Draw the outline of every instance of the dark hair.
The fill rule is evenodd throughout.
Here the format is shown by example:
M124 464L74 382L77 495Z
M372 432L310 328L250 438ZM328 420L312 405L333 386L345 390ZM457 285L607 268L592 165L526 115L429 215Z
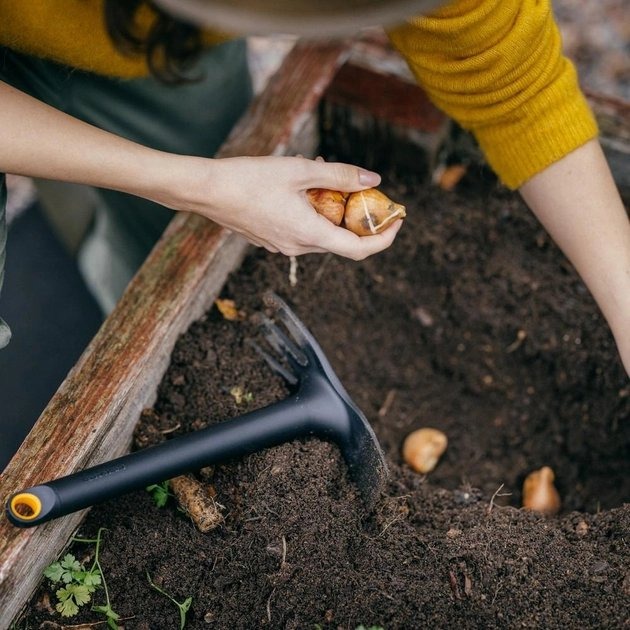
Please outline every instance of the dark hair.
M150 0L105 0L104 9L105 24L109 35L119 51L128 55L144 55L151 74L163 83L178 84L197 80L186 75L198 57L202 47L200 29L178 20L156 7ZM149 6L157 16L147 34L141 33L137 20L138 11L145 4Z

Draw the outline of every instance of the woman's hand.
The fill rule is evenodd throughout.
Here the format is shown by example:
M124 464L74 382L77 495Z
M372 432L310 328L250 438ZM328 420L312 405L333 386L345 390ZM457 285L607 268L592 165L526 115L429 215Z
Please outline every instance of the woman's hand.
M220 159L184 158L179 159L180 175L175 175L172 186L157 201L173 209L191 211L211 219L243 236L249 241L270 251L292 256L315 252L331 252L357 261L386 248L392 243L401 224L400 220L381 234L365 237L359 237L346 229L337 227L316 212L308 202L305 191L310 188L326 188L350 192L358 191L378 185L381 179L377 174L352 165L305 159L300 157L241 157Z

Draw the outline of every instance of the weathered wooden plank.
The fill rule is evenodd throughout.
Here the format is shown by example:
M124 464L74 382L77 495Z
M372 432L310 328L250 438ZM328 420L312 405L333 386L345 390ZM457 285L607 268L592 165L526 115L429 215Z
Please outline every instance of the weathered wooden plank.
M173 220L111 314L49 403L20 449L0 478L0 500L4 501L13 492L115 457L127 451L139 410L150 403L166 367L176 338L211 305L228 273L238 265L247 246L244 241L230 232L198 216L180 213ZM220 151L219 156L283 154L312 114L322 94L347 54L346 45L298 43L286 58L280 69L235 128ZM7 628L39 581L43 568L59 553L84 515L72 515L32 529L21 530L12 526L3 514L0 520L0 628Z

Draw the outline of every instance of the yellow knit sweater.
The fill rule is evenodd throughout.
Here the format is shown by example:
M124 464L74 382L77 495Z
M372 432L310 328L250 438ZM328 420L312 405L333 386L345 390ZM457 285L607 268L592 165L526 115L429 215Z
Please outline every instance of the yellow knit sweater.
M591 112L579 88L574 67L562 54L560 34L554 20L549 0L456 0L430 16L413 19L390 33L391 40L406 58L414 74L436 105L475 135L488 161L506 185L517 188L535 174L597 135L597 127Z
M103 15L103 0L33 0L26 8L24 0L0 0L0 45L21 52L48 59L93 73L120 78L136 78L148 75L148 68L143 55L126 55L117 50L107 33ZM146 5L141 5L136 19L140 35L148 30L156 14ZM225 33L205 31L202 40L207 45L215 45L231 38Z
M490 164L508 187L517 188L535 174L597 135L596 122L579 88L574 67L562 54L560 35L554 20L549 0L455 0L428 16L416 18L389 32L392 42L406 59L418 81L438 107L474 133ZM102 19L102 0L37 0L25 9L23 0L0 0L0 44L16 50L47 58L95 73L128 78L147 75L144 59L124 56L117 51L108 38ZM205 39L209 44L224 41L225 35L207 33ZM141 18L147 26L152 18L147 10Z

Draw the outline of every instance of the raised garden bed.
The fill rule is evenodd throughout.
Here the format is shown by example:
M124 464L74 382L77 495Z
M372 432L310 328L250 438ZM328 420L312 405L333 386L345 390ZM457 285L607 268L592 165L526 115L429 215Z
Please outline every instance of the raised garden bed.
M125 628L179 628L180 616L173 602L149 584L148 578L180 602L193 598L186 619L188 628L351 628L376 624L386 628L445 627L622 627L627 620L630 581L626 535L630 527L628 450L630 391L610 333L581 282L520 201L471 168L455 192L445 192L397 173L390 162L385 192L408 205L408 219L393 247L359 264L324 255L299 258L296 284L291 284L289 260L255 251L223 284L225 275L239 264L244 247L213 227L200 239L194 218L176 220L76 369L55 398L2 479L2 494L119 454L127 447L132 428L160 382L154 405L142 414L135 436L141 446L233 417L283 398L288 392L244 340L258 334L248 315L261 308L261 292L271 288L287 299L318 339L348 391L371 422L388 456L390 483L372 513L364 510L335 446L314 440L288 444L205 472L205 482L215 489L224 522L210 533L200 534L172 500L160 509L144 490L92 509L79 531L82 538L94 538L102 527L100 561L112 604ZM334 120L339 139L322 142L328 155L364 146L376 168L380 155L422 155L430 171L445 127L439 116L406 134L404 116L384 127L391 115L376 108L361 113L343 86L343 72L328 94L322 122ZM56 558L79 521L79 516L20 532L0 523L0 594L7 625L29 597L44 567ZM400 462L403 436L418 426L436 426L449 436L449 446L436 470L424 478ZM524 476L544 464L553 467L564 506L559 517L544 517L519 509ZM34 628L103 621L103 616L85 609L69 622L53 611L55 590L47 579L37 589L16 626ZM328 49L319 56L320 89L306 91L303 102L316 103L339 62L341 51ZM220 290L246 314L243 320L227 321L210 305ZM306 150L285 134L260 145L260 152ZM70 550L80 559L94 560L94 544L74 542ZM180 294L160 294L174 284L167 265L172 259ZM307 58L306 68L314 67L313 51L298 50L291 62ZM96 604L105 603L102 589L94 595ZM343 137L362 137L366 142L343 142ZM363 125L377 114L382 122ZM191 253L181 267L180 252Z

